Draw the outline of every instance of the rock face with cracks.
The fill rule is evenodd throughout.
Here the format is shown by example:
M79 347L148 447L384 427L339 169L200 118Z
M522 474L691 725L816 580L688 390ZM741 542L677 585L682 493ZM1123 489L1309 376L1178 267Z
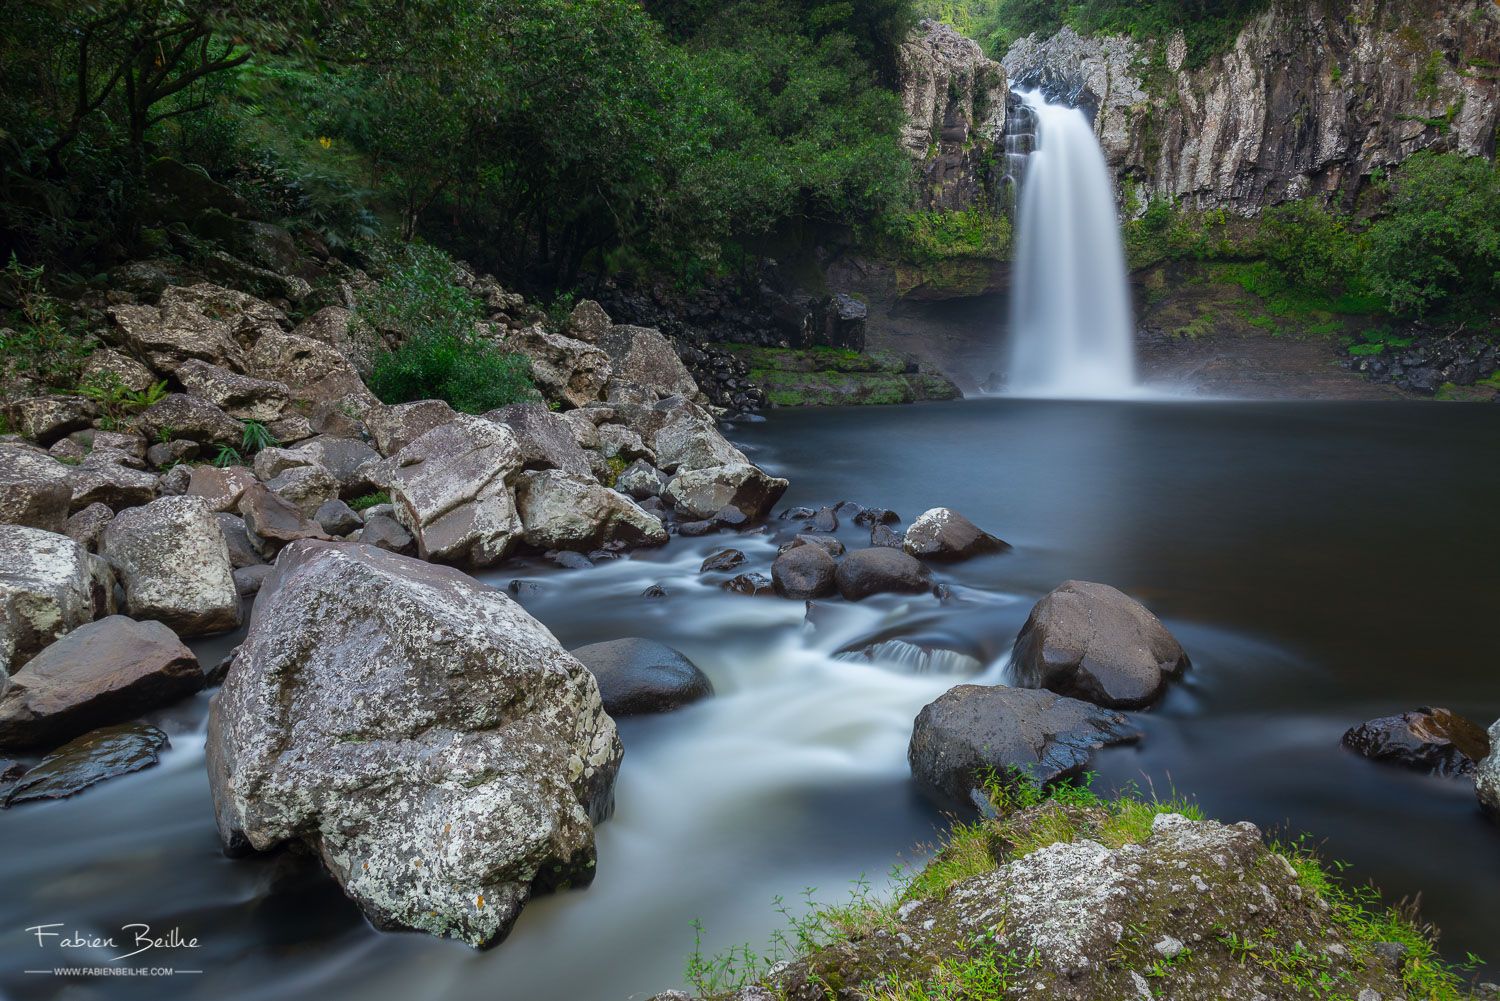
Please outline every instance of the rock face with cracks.
M509 597L460 573L361 545L304 541L287 547L258 599L247 636L211 708L206 757L220 835L231 852L301 843L317 853L351 898L381 927L414 929L487 947L504 936L531 893L590 881L595 859L593 825L609 813L622 747L592 675Z
M102 551L117 571L125 591L125 611L133 617L160 620L182 636L196 636L231 630L241 623L241 607L232 577L232 567L225 533L208 503L200 497L179 496L161 498L143 507L126 510L116 517L103 534Z
M113 576L107 564L67 536L38 529L12 525L0 525L0 669L0 675L16 672L37 653L67 632L114 611Z

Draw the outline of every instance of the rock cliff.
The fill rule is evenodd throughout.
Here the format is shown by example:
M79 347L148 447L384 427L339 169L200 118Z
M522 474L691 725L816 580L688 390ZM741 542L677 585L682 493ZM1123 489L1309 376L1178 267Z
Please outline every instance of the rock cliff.
M1037 86L1088 111L1115 172L1128 211L1141 211L1151 197L1172 197L1197 208L1224 208L1247 216L1270 204L1315 194L1336 195L1349 205L1376 172L1424 149L1493 156L1500 117L1500 7L1491 0L1314 0L1308 3L1278 0L1244 27L1228 51L1190 69L1184 37L1142 43L1123 37L1083 37L1066 28L1047 40L1032 36L1013 45L1004 58L1005 71L1017 86Z

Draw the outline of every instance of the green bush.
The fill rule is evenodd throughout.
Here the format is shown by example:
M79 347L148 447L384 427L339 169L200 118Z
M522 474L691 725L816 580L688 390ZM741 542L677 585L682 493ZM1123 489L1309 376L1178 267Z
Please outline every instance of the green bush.
M1349 231L1346 217L1325 208L1317 199L1306 199L1268 208L1262 216L1261 241L1265 256L1277 269L1288 284L1310 290L1327 291L1343 285L1355 276L1360 254L1358 239Z
M419 336L467 338L483 315L479 300L458 282L457 268L449 257L441 251L425 244L409 243L393 247L376 245L368 250L372 270L381 276L376 286L361 293L355 315L357 323L400 338Z
M893 216L886 225L887 234L896 255L916 263L927 263L959 257L973 257L1002 260L1009 257L1012 241L1012 225L1009 216L996 213L983 206L961 211L940 210L904 213Z
M505 353L470 336L439 333L415 335L396 349L378 354L369 383L370 390L387 405L426 399L443 399L460 412L478 414L512 403L538 399L538 395L531 382L529 360L525 355Z

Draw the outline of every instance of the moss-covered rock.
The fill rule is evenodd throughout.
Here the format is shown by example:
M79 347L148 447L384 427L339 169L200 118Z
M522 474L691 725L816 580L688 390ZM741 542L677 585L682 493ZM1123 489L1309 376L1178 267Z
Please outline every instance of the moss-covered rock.
M797 350L734 345L730 349L749 364L750 379L764 390L769 401L776 406L820 406L902 404L921 401L958 399L962 394L952 382L940 374L921 371L916 364L889 352L862 353L844 349L820 348Z

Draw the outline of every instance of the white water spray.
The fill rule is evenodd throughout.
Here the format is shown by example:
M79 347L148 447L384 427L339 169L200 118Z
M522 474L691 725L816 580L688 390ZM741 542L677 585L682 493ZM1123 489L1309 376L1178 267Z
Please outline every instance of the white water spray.
M1020 197L1019 224L1011 326L1010 392L1023 395L1067 397L1117 397L1130 394L1135 386L1133 319L1115 199L1104 155L1086 117L1075 108L1049 103L1036 91L1021 95L1037 122L1037 147L1025 165Z

